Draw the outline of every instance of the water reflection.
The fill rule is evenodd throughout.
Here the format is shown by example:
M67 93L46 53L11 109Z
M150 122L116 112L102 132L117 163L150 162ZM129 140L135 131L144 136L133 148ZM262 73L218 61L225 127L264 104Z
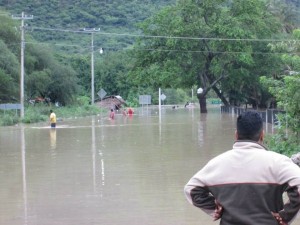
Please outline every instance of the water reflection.
M160 117L157 109L148 108L141 115L138 111L131 117L125 117L121 114L117 114L113 123L106 118L93 117L66 120L61 122L56 129L51 129L44 124L22 127L11 127L0 130L0 178L2 186L0 193L0 199L3 205L0 211L0 224L10 225L39 224L46 225L61 224L65 225L82 224L102 224L117 225L121 224L138 225L194 225L202 224L209 225L216 224L206 215L188 204L183 195L183 187L187 180L212 157L232 147L235 117L230 114L220 114L218 110L212 110L206 115L200 115L199 109L163 109Z
M92 157L93 177L93 185L94 193L96 193L96 146L95 139L96 141L95 134L95 119L93 116L92 121L92 127L91 125L92 131Z
M205 126L206 118L207 114L201 114L200 116L200 120L197 122L198 126L198 144L200 148L203 147L204 141Z
M100 158L101 172L101 185L104 186L105 184L105 173L104 160L104 156L103 152L105 148L105 136L104 132L105 130L103 125L103 123L101 127L100 125L100 129L101 133L100 132L101 139L101 143L100 147L98 151L98 154ZM103 195L103 189L101 189L101 198Z
M50 148L51 150L55 150L56 148L56 137L57 139L56 132L56 128L51 128L50 131Z
M28 214L27 197L27 188L26 171L26 146L25 137L24 126L21 126L21 130L20 128L21 133L20 135L21 139L20 148L21 146L22 164L22 173L23 191L23 195L24 213L24 224L27 225L28 223Z
M99 145L98 154L99 158L99 162L97 164L97 143L96 124L95 120L96 121L95 117L92 117L92 126L91 124L92 133L91 138L92 136L92 144L91 142L92 149L92 153L93 181L93 186L94 194L97 194L98 185L97 184L97 176L100 177L100 186L100 195L102 198L103 194L103 189L101 186L105 186L105 173L104 160L102 147L103 148L105 147L104 140L104 128L103 119L100 123L100 129L101 145ZM97 167L99 171L98 173L97 171ZM111 120L110 123L112 123L113 124Z

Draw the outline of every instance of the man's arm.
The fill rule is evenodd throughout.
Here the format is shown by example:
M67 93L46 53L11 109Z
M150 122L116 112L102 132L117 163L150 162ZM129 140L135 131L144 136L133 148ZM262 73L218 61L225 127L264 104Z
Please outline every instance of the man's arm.
M209 191L206 187L202 186L201 187L201 182L197 179L193 177L186 185L184 189L185 195L188 201L195 206L201 209L206 213L213 217L216 220L220 218L222 214L222 209L221 205L216 202L215 198Z
M283 221L283 220L279 214L280 213L276 213L272 212L272 214L277 221L279 225L289 225L287 223Z
M300 171L299 167L292 162L289 158L287 158L281 162L278 166L279 171L279 177L280 183L285 183L289 186L286 190L287 195L289 199L284 205L283 209L282 210L278 212L273 213L277 213L284 222L288 223L292 222L295 218L300 209Z

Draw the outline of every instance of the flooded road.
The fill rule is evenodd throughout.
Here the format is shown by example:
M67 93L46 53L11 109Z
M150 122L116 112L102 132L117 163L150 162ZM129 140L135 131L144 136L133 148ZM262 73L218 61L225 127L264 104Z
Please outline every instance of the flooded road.
M199 109L165 109L160 119L157 111L143 108L133 117L116 116L114 122L97 116L93 117L72 119L59 122L56 129L50 129L46 123L22 126L0 128L0 178L1 182L0 199L0 224L11 225L87 225L92 224L115 225L212 225L219 222L212 222L210 217L188 203L183 194L183 187L193 174L197 172L208 160L220 153L231 148L233 142L235 117L229 114L220 114L219 109L211 109L207 115L200 115Z

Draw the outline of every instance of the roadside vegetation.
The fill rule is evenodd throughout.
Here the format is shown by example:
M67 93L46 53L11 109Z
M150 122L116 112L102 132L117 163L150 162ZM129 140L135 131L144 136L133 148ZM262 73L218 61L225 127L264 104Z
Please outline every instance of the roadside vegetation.
M87 116L96 115L102 112L107 111L107 109L102 109L95 105L94 106L90 105L90 99L85 96L81 96L76 99L76 103L70 105L57 107L53 104L48 105L44 103L38 103L35 105L30 104L26 104L25 109L25 116L23 120L20 119L19 114L18 116L19 111L13 110L0 110L0 126L9 126L14 125L20 123L34 123L41 122L49 120L50 109L54 110L58 118L62 119L76 117L83 117ZM191 102L196 102L196 97L192 98L189 94L191 94L187 92L192 90L174 89L164 89L163 92L167 97L163 104L168 105L174 105L183 104L188 101ZM126 101L126 105L124 107L139 107L138 96L134 96ZM158 99L153 99L153 103L154 102L158 104ZM210 101L217 101L214 97Z
M299 41L291 41L286 43L280 42L271 46L273 50L281 51L285 52L289 50L289 54L283 54L281 58L282 64L283 62L286 68L283 75L279 73L275 80L264 76L261 78L261 82L270 92L276 98L278 106L284 110L286 114L278 116L279 123L277 127L277 133L267 138L268 143L271 149L280 153L290 155L297 152L300 152L300 57L299 53L300 49L300 29L294 30L293 35L294 39Z
M25 108L25 116L22 121L15 110L5 111L0 111L0 126L10 126L15 125L19 123L36 123L45 121L49 121L50 109L53 109L59 119L62 119L76 117L82 117L100 114L101 110L98 106L85 105L81 106L77 105L72 105L74 106L61 107L39 106L29 106Z

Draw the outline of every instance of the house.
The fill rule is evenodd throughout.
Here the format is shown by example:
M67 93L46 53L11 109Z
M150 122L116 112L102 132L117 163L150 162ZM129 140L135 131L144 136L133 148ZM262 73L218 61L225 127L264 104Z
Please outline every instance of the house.
M108 96L104 97L101 101L100 99L96 100L95 104L99 106L100 107L104 108L117 110L123 107L122 106L122 105L126 105L126 103L121 96L115 95L117 96L112 95L114 96Z

